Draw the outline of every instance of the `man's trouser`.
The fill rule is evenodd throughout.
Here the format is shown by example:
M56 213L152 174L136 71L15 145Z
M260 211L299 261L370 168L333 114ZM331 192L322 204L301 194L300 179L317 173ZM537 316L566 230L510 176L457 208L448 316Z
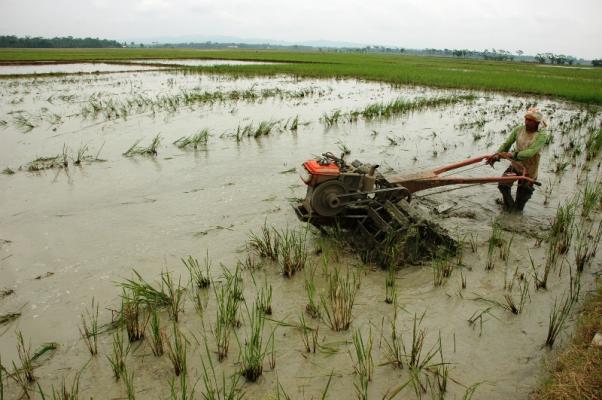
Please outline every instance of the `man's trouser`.
M514 181L498 182L498 188L501 193L503 198L504 206L509 210L515 210L522 211L526 203L531 197L534 190L533 185L527 181L522 180L518 181L516 197L515 201L512 197L511 189L513 185ZM520 173L510 165L505 171L503 176L518 174Z

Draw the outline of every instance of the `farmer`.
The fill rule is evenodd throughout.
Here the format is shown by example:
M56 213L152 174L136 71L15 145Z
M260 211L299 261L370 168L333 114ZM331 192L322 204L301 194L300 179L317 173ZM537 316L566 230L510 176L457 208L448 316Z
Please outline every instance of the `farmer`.
M524 126L518 126L513 129L507 139L499 148L497 153L487 161L491 166L502 158L519 162L525 167L527 176L535 180L537 179L540 156L540 151L547 141L548 137L544 131L538 129L541 123L545 128L547 125L543 119L542 113L536 108L530 108L525 115L525 122ZM511 191L513 181L499 183L498 188L502 195L502 203L506 210L522 212L525 205L532 195L534 189L532 183L523 180L519 180L517 186L516 199L513 199ZM517 170L511 165L506 170L503 175L521 174L522 172ZM514 143L514 151L510 152L509 151Z

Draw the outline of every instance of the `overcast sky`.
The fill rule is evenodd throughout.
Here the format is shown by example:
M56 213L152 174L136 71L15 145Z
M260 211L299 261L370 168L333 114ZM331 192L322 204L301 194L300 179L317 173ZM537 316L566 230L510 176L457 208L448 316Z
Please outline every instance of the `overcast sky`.
M386 45L410 48L450 48L522 50L526 53L551 52L586 58L602 58L602 0L446 0L307 0L301 1L267 0L0 0L0 34L39 36L88 36L122 40L191 35L208 36L229 36L298 42L320 40Z

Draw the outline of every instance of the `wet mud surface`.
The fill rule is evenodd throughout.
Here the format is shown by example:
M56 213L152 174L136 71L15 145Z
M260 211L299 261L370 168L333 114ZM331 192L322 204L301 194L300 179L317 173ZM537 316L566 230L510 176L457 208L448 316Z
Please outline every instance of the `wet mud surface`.
M410 173L495 151L514 125L520 124L526 106L536 103L548 117L554 141L543 150L538 187L522 214L504 213L494 200L499 196L495 185L472 186L448 192L441 188L417 194L414 202L464 244L461 264L441 286L435 288L431 264L403 267L395 273L398 308L384 302L387 271L365 264L349 249L333 247L327 258L329 268L351 269L360 279L350 330L335 333L324 322L305 316L310 327L319 326L320 351L311 354L304 351L301 330L295 327L307 303L303 273L284 279L276 263L260 260L261 268L242 271L244 297L250 305L264 280L272 286L272 314L266 322L265 339L274 328L275 370L265 361L264 372L256 384L240 382L246 398L274 398L279 384L292 399L319 398L332 373L328 399L355 398L352 333L373 334L374 373L367 389L374 399L409 381L409 368L396 369L387 363L385 339L390 337L393 317L407 347L411 341L414 316L424 314L425 352L441 341L443 360L450 367L446 398L462 398L468 388L478 384L473 399L526 398L540 377L540 366L551 351L544 347L550 309L569 288L572 249L564 266L550 274L546 290L534 289L530 256L536 268L542 269L546 258L546 236L558 206L583 188L584 182L597 180L599 161L587 161L573 149L583 147L589 127L600 125L600 113L555 100L474 93L476 99L385 118L324 124L324 114L354 111L378 102L463 95L467 92L400 87L350 80L300 80L286 76L269 79L234 79L224 76L152 71L93 76L0 79L0 167L6 171L0 177L0 315L20 312L20 316L0 326L0 353L3 366L18 363L15 332L19 330L34 349L47 342L59 343L57 350L34 370L43 389L71 380L81 368L80 393L87 398L126 398L123 382L116 382L105 355L111 353L112 339L110 332L99 335L99 354L91 359L77 328L93 297L100 305L100 323L108 323L121 301L118 283L132 277L133 268L149 282L159 282L161 272L167 269L187 283L189 275L180 259L192 255L202 260L207 251L212 261L210 274L218 287L224 279L223 268L233 270L237 262L246 260L248 237L265 223L281 229L302 227L290 206L291 199L304 197L306 189L293 168L321 152L350 150L348 158L380 164L382 173ZM188 340L188 382L201 394L201 358L207 359L203 343L206 336L216 370L230 375L238 370L238 344L233 337L228 358L218 363L210 328L215 324L216 301L213 289L207 290L203 315L196 312L187 290L179 327ZM127 361L139 398L169 398L172 370L167 357L155 358L146 340L134 345ZM496 253L494 268L486 270L488 244L494 220L500 221L502 239L513 242L505 262ZM325 292L324 253L315 253L322 240L314 232L308 236L308 268L315 268L317 292ZM526 278L530 293L520 314L515 315L490 301L502 302L506 293L516 297ZM581 275L581 293L588 292L600 270L600 256L594 258ZM259 137L235 137L242 127L264 121L274 124L269 134ZM194 149L181 149L171 143L208 128L208 140ZM137 141L146 147L157 134L161 140L155 155L122 156ZM30 169L31 161L51 156L69 161L40 170ZM467 170L466 175L500 175L507 165ZM18 398L22 390L10 379L4 389L9 398ZM244 317L236 333L244 343L250 324ZM408 384L395 398L415 398L415 390ZM480 322L471 324L467 320L488 308ZM86 150L78 166L74 162L85 145ZM294 117L299 117L296 131L289 127ZM167 333L170 329L166 312L162 317ZM562 343L569 329L564 329L557 343Z

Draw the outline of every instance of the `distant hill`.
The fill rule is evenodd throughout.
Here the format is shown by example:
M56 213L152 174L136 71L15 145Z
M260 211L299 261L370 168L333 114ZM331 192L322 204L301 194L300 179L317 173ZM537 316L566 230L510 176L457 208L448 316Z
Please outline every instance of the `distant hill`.
M120 43L114 40L101 39L97 38L74 38L70 36L66 37L56 37L52 38L32 37L0 36L0 48L108 48L123 47Z
M355 48L366 47L366 44L358 43L334 41L322 40L294 42L261 38L245 38L232 36L200 35L185 35L181 36L161 36L141 38L134 38L124 39L125 42L143 43L145 45L155 45L159 44L168 45L194 44L209 43L231 44L244 45L260 45L266 47L291 47L339 48Z

